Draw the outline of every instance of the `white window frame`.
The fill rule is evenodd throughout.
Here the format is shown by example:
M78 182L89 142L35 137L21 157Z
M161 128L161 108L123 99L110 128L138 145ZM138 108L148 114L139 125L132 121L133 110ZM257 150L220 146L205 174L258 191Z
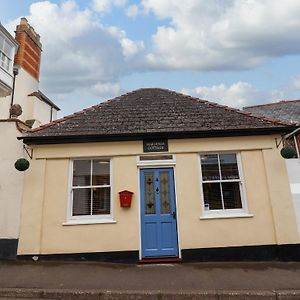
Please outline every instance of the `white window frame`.
M5 60L2 60L0 55L0 67L7 72L11 73L12 69L13 55L14 47L12 43L3 35L1 33L1 37L2 37L4 42L1 48L1 44L0 46L0 53L6 57L8 61L8 63L5 62ZM10 48L10 53L6 53L4 50L5 46L5 44L8 44Z
M138 155L137 158L137 166L139 167L156 166L154 167L161 166L171 166L176 165L176 157L174 154L164 153L157 153L153 154L146 154ZM147 156L151 158L152 157L157 157L157 159L141 160L141 157L147 157ZM170 156L173 158L167 159L160 159L161 156Z
M67 220L63 225L70 225L91 224L114 223L117 223L113 218L113 198L112 175L112 159L108 157L86 157L82 158L76 158L70 159L69 164L69 190ZM99 188L110 187L110 214L102 215L88 215L74 216L72 215L73 209L73 190L80 188L90 188L93 187ZM110 164L110 185L91 186L87 186L73 187L73 171L74 161L78 161L81 160L108 160ZM92 165L91 167L91 173L92 171Z
M199 154L200 178L201 178L200 182L201 198L202 213L199 219L206 219L225 218L248 217L253 217L253 214L248 213L248 208L246 196L245 186L240 153L235 151L217 151L213 152L207 152ZM225 208L218 210L206 210L205 207L203 187L203 184L208 183L218 183L222 182L239 182L240 193L242 208L230 209L225 209ZM222 180L220 175L220 180L213 180L203 181L201 159L201 155L218 155L218 163L219 173L221 172L220 167L220 160L219 156L223 154L235 154L236 158L239 175L239 179L232 179ZM221 194L223 198L222 190L221 188Z

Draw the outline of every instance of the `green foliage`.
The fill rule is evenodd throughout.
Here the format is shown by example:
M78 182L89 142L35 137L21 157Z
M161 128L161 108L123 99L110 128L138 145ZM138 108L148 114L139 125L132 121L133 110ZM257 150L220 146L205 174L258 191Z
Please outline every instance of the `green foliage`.
M22 158L18 159L15 163L15 168L19 171L26 171L28 169L30 164L28 160L24 158Z
M280 152L282 157L286 159L288 159L292 158L296 156L296 152L294 148L290 146L286 146L282 148Z

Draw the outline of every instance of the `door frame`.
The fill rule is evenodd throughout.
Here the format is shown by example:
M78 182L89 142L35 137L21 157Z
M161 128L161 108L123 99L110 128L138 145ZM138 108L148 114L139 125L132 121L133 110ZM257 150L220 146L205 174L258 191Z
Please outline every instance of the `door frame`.
M176 212L177 237L178 253L178 257L180 260L182 256L181 253L180 237L179 222L179 218L178 207L176 181L176 172L175 163L171 163L165 164L166 163L160 164L158 161L157 164L153 164L153 162L150 162L149 165L145 164L137 166L138 172L138 206L139 214L138 212L139 222L139 260L142 260L142 232L141 225L142 227L141 216L141 185L140 183L141 169L153 169L168 168L173 169L174 183L175 202Z

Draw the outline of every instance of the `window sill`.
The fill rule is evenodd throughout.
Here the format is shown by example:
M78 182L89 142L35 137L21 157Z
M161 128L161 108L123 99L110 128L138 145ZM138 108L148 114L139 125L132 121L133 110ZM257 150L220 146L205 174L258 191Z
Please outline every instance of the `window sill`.
M84 219L80 220L76 219L78 220L68 220L68 221L63 223L62 225L64 226L79 225L84 225L101 224L113 224L118 223L115 220L111 219Z
M242 218L251 218L255 216L252 214L243 213L239 213L237 214L208 214L200 217L200 220L217 219L225 219Z

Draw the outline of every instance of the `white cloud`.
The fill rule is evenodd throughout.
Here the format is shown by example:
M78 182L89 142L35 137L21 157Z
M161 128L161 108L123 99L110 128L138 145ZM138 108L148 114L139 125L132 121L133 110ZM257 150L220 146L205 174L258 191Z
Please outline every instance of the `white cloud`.
M217 102L221 104L239 108L246 106L271 102L275 100L282 99L284 98L284 92L275 90L269 91L263 91L258 89L249 83L240 81L230 85L222 84L210 86L199 86L192 89L183 89L182 92L187 94L191 94L203 99Z
M121 7L125 5L127 1L128 0L92 0L92 8L97 12L101 12L101 13L110 11L113 6Z
M290 54L300 53L300 0L275 1L271 0L187 0L183 2L176 0L141 0L141 4L128 5L124 13L133 18L140 14L153 14L164 21L152 38L153 42L145 57L145 47L142 41L131 40L123 29L113 26L105 26L98 17L116 7L125 7L127 0L93 0L89 8L81 9L74 0L63 0L57 5L49 0L36 2L30 6L30 12L27 18L30 23L41 36L43 45L41 78L42 88L55 98L66 99L84 99L94 95L105 98L121 93L119 81L122 76L134 71L181 69L206 70L230 70L255 67L270 58ZM184 91L211 100L238 107L285 98L286 91L260 91L247 82L237 82L231 85L222 84L210 86L202 86L192 89L184 89ZM296 90L300 90L300 76L293 78L292 87ZM19 19L5 25L13 32ZM147 36L145 44L148 45ZM82 102L82 107L87 106Z
M300 91L300 75L297 76L293 78L292 79L292 88L295 90Z
M170 21L168 25L158 27L156 32L153 36L153 51L147 55L148 61L155 67L175 69L216 70L252 68L264 62L270 58L287 55L299 54L300 50L300 0L277 1L271 0L209 0L187 0L183 2L176 0L141 0L140 10L152 13L158 18Z
M140 14L139 6L135 4L133 5L128 6L125 12L128 17L130 18L134 18L139 14Z
M138 42L133 41L127 38L123 38L121 41L121 44L123 48L123 53L126 58L130 58L141 52L144 48L144 45L142 41Z
M119 95L121 91L121 88L119 83L108 82L106 83L98 83L93 86L92 89L96 96L103 96L107 97Z
M112 26L108 28L108 31L114 36L119 39L122 49L123 54L126 59L129 59L140 53L144 50L144 45L143 41L134 41L127 38L125 31L118 28L119 27Z
M74 0L66 0L59 5L48 1L36 2L30 6L30 14L26 17L30 23L41 36L43 47L42 57L41 80L42 86L46 92L52 95L72 94L87 91L94 95L98 93L101 97L106 90L108 95L115 94L118 89L116 85L122 75L126 74L129 70L128 64L132 70L135 64L127 61L133 59L143 50L143 44L139 41L132 41L127 37L126 32L114 26L114 30L101 24L90 9L80 9ZM19 20L19 18L6 26L14 29Z

